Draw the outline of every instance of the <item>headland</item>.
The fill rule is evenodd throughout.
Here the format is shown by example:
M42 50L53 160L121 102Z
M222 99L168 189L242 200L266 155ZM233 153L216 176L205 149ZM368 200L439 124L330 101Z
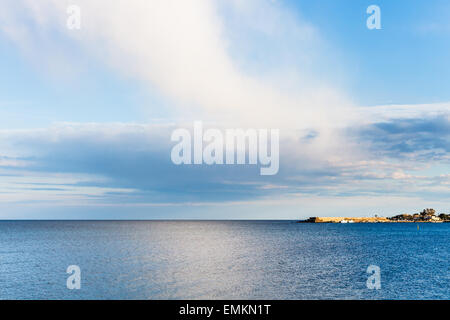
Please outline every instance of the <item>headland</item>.
M442 214L436 215L435 209L424 209L421 213L407 214L400 214L395 216L389 217L381 217L377 215L373 217L311 217L305 220L297 221L300 223L415 223L437 223L450 222L450 214L440 213Z

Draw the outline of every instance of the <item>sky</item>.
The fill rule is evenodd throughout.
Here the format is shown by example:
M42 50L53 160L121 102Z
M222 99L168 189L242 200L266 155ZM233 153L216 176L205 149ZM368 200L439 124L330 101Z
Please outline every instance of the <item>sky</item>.
M0 219L295 219L313 216L388 216L433 207L439 212L450 212L450 4L444 0L419 1L251 0L136 1L40 0L4 0L0 5ZM207 128L280 129L280 169L276 175L261 176L257 167L249 165L175 165L171 160L171 133L178 128L192 128L194 121L202 121ZM368 29L366 22L370 15L366 11L371 4L380 7L381 29ZM80 29L67 28L70 4L80 8Z

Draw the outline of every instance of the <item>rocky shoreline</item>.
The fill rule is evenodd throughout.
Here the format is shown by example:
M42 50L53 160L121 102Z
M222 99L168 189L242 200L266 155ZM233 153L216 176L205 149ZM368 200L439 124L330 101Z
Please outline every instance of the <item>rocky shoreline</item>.
M377 217L379 216L371 217L311 217L305 220L298 221L298 223L420 223L439 223L450 222L450 214L440 213L442 214L436 215L435 209L424 209L421 213L407 214L402 214L391 217Z

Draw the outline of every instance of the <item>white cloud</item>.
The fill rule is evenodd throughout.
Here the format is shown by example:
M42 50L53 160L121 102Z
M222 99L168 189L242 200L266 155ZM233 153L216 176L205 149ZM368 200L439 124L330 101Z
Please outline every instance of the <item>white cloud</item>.
M0 23L5 26L6 33L27 52L37 54L39 60L51 59L50 67L63 68L61 74L68 71L56 62L62 60L61 54L77 64L66 41L69 36L103 62L107 62L127 75L141 80L151 88L156 88L172 101L180 116L196 117L200 119L227 122L237 125L243 123L275 128L286 127L315 127L326 135L330 128L348 121L350 114L349 103L340 92L326 84L306 85L319 82L310 74L299 73L288 81L277 77L276 82L243 71L230 53L230 44L225 21L231 15L245 18L243 24L254 31L267 34L277 46L276 37L283 33L289 34L290 39L284 38L285 52L295 48L295 52L302 52L297 43L305 43L304 54L308 45L314 46L314 40L318 35L310 25L296 20L282 6L258 1L235 1L228 3L207 0L185 1L158 1L136 0L131 5L129 1L119 0L110 2L82 0L75 1L82 9L82 31L68 30L65 26L68 1L52 0L41 0L38 5L32 0L8 1L0 17ZM294 78L303 79L297 87L288 82ZM227 17L217 12L226 5ZM295 57L291 57L291 65L296 65ZM304 69L308 69L308 62L306 57ZM245 28L238 29L245 34Z
M443 117L449 120L450 118L450 102L445 102L445 103L401 105L386 105L358 108L359 119L364 123L373 123L386 121L390 121L396 119L423 119L437 117Z

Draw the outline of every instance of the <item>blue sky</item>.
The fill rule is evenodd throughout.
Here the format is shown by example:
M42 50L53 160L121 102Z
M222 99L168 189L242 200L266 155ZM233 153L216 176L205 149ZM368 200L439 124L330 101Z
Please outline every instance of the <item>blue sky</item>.
M106 7L103 2L46 0L39 3L7 0L1 4L0 27L0 218L211 218L264 218L281 219L323 215L387 215L433 207L442 212L449 212L450 178L450 4L446 1L238 1L198 1L193 4L138 0L131 6L122 0ZM179 127L190 127L194 120L201 120L213 127L277 128L281 130L279 174L263 178L253 166L176 166L170 160L170 132ZM82 30L66 29L68 4L80 5ZM381 8L381 30L368 30L366 8L374 3Z

